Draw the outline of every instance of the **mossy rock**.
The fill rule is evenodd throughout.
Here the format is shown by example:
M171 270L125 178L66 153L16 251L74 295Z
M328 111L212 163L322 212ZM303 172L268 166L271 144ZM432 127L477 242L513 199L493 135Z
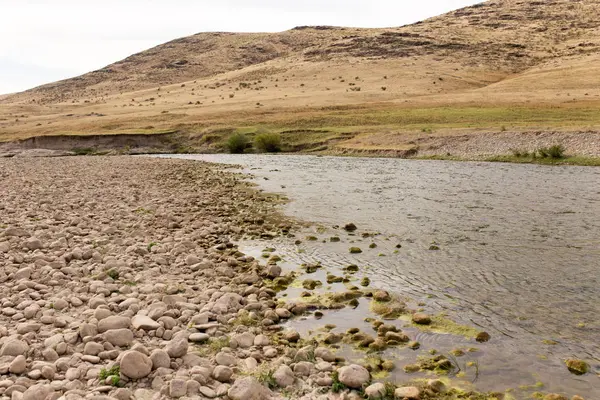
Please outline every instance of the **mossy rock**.
M393 361L389 360L384 360L382 364L381 363L381 368L386 371L391 371L395 369L395 365Z
M322 268L322 265L318 264L306 264L301 267L307 272L305 273L315 273L318 269Z
M350 253L353 254L357 254L362 253L362 250L358 247L351 247L349 250Z
M387 347L387 343L379 338L377 339L375 339L375 341L369 344L369 350L376 352L379 352L385 350Z
M382 302L388 302L392 300L391 295L386 291L382 290L378 290L373 293L373 298L375 301Z
M371 282L369 278L367 277L363 277L360 282L361 286L365 287L369 286Z
M577 375L582 375L586 374L589 370L590 368L589 364L588 364L584 361L576 359L569 359L565 361L565 363L569 371L574 374Z
M357 265L353 264L350 265L344 268L345 271L350 272L358 272L359 268Z
M353 223L349 223L345 225L343 229L347 231L348 232L353 232L357 230L357 226Z
M314 290L316 287L321 286L322 286L322 282L321 282L317 280L307 279L308 280L304 280L302 284L303 288L307 289L308 290Z
M335 237L330 237L330 242L339 242L342 240L338 237L334 236Z
M278 255L273 255L269 258L268 263L276 263L282 260L282 258Z
M465 355L465 352L461 349L454 349L450 351L451 354L457 357L460 357Z
M420 371L421 369L420 365L416 364L408 364L403 367L403 370L407 373L415 373Z

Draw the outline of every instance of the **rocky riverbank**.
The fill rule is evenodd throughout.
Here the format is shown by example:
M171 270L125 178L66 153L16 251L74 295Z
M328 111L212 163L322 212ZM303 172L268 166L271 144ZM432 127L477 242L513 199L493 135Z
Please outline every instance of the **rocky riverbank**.
M369 282L362 280L360 289L349 284L345 292L314 296L308 301L284 301L277 293L298 281L297 273L283 271L276 256L261 262L239 251L234 243L242 237L269 238L294 232L294 223L277 214L277 197L258 193L236 175L199 162L125 157L71 157L0 160L0 297L0 399L154 399L183 398L249 400L290 398L295 399L501 399L505 394L483 394L451 388L451 382L435 378L394 384L376 380L377 374L396 367L393 359L364 363L343 359L335 349L342 342L375 354L388 346L419 346L389 321L408 315L416 325L429 326L443 321L410 311L403 302L386 292L369 289ZM355 329L342 334L327 333L313 337L303 337L297 331L281 326L287 320L309 315L319 319L327 309L353 308L361 298L367 298L378 318L371 319L372 333ZM452 370L452 360L439 354L406 368L440 372ZM301 286L310 292L320 283L305 278ZM490 338L484 332L472 332L481 343ZM567 399L549 393L545 399ZM350 275L358 268L350 266L347 271Z

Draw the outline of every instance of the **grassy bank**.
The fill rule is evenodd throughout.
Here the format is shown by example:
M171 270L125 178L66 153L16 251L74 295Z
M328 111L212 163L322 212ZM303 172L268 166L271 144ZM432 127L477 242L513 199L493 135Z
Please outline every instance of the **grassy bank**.
M512 155L501 155L489 157L463 157L439 155L435 155L431 156L415 157L412 159L425 160L465 161L479 161L490 162L509 163L530 164L549 165L592 166L600 166L600 157L568 156L561 159L523 157L519 157Z

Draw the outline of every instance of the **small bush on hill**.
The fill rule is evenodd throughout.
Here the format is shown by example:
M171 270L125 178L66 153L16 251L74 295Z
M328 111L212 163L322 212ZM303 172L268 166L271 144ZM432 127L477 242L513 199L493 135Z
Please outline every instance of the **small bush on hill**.
M282 148L281 141L281 135L277 133L263 133L256 136L254 142L255 146L259 151L272 153L276 152L280 152Z
M228 138L226 145L230 153L235 154L240 154L244 152L248 148L250 143L248 138L243 134L239 133L235 133Z

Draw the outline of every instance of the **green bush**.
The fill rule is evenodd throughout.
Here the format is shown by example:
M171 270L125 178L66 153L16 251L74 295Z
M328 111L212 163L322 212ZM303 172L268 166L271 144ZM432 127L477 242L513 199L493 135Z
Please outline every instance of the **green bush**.
M537 151L540 157L543 158L561 159L565 157L564 153L565 151L564 147L561 145L553 145L553 146L546 148L539 148Z
M280 152L282 148L281 141L281 135L277 133L263 133L256 136L254 142L255 146L259 151L272 153L276 152Z
M250 143L248 138L243 134L239 133L235 133L228 138L226 145L230 153L235 154L240 154L244 152L248 148Z

